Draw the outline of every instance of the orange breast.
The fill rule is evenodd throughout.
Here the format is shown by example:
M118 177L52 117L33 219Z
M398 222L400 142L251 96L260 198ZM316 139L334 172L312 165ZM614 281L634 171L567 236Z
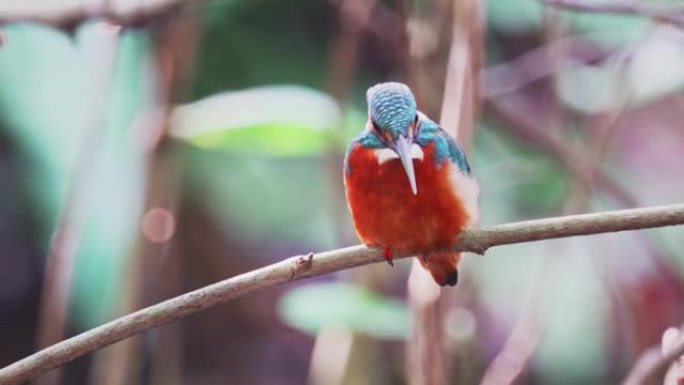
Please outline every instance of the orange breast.
M347 198L358 236L366 245L388 247L397 250L416 252L452 245L456 234L463 230L468 220L468 214L452 189L449 174L452 170L449 161L437 166L434 161L434 146L431 144L423 148L424 156L423 161L414 159L418 195L413 195L406 175L400 161L393 159L379 165L373 149L364 148L357 144L348 156L348 165L351 172L345 175L345 185Z

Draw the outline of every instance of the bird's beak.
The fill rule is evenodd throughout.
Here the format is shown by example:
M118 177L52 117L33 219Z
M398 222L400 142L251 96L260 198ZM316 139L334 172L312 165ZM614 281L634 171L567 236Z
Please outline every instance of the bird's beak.
M417 195L417 187L415 173L413 164L413 160L411 156L411 145L407 138L400 135L398 139L394 143L394 149L401 161L410 184L411 190L414 195Z

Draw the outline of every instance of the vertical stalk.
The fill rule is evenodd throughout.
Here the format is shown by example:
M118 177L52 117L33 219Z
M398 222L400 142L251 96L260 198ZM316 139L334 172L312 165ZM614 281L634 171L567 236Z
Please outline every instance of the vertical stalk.
M89 176L96 162L103 134L101 130L106 119L110 88L119 45L120 27L104 22L100 22L93 33L97 34L99 42L98 68L92 88L95 92L90 99L92 105L83 111L90 111L90 121L87 126L66 198L47 255L39 311L37 338L37 348L41 349L63 340L68 319L68 308L72 279L82 217L82 207L79 197L87 187ZM36 385L55 385L61 382L61 370L58 369L35 380Z
M145 305L146 301L152 301L159 288L166 287L175 295L180 291L180 276L174 254L170 251L175 230L178 185L180 177L171 143L167 140L168 120L175 95L181 91L193 66L194 50L199 28L196 18L183 17L165 20L160 24L150 26L154 45L153 55L156 78L155 101L150 109L142 112L130 130L132 137L147 154L146 169L147 179L145 204L140 223L141 227L137 237L135 249L129 260L120 310L121 314L127 314ZM157 343L152 343L150 360L146 362L142 354L143 335L119 343L106 350L99 352L92 375L92 383L111 385L132 385L140 383L144 365L149 362L151 381L163 381L167 384L181 383L181 352L180 327L176 325L158 332ZM163 374L159 365L173 367Z
M451 2L452 12L452 30L446 74L444 95L442 103L440 123L442 127L454 135L468 151L471 147L477 110L479 103L479 71L481 66L482 46L482 33L480 4L478 0L460 0ZM414 259L409 278L408 295L413 317L413 328L407 348L407 356L409 367L409 383L413 385L428 385L449 383L444 334L443 326L445 299L445 295L434 282L429 274Z

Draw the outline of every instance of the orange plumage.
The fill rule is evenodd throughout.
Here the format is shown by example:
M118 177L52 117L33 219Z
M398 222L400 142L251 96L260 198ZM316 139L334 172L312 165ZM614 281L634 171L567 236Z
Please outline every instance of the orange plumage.
M405 84L389 82L371 87L367 92L368 118L365 129L353 140L346 153L344 178L347 200L358 236L366 245L384 247L387 260L391 263L392 251L421 255L420 262L440 285L455 285L458 279L458 264L461 254L443 250L453 245L457 234L476 222L478 186L472 175L466 155L456 141L437 124L418 111L414 96Z
M430 271L436 282L441 285L452 284L461 253L435 253L428 255L428 251L453 246L455 239L455 235L464 230L472 219L454 188L454 179L450 174L454 172L452 162L436 162L434 144L429 144L422 149L424 155L422 160L413 159L418 194L414 196L408 183L405 172L398 158L379 164L375 151L357 144L350 150L347 160L348 167L354 172L345 174L345 188L349 207L353 217L357 234L364 243L371 246L389 247L394 251L422 254L421 264Z

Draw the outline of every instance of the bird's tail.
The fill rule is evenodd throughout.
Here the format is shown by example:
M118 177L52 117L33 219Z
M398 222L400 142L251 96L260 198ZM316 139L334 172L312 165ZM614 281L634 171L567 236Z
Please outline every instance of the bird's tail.
M454 252L442 252L440 253L433 253L419 258L421 265L430 272L434 280L441 286L447 286L445 285L455 286L458 280L458 264L461 258L462 253Z

